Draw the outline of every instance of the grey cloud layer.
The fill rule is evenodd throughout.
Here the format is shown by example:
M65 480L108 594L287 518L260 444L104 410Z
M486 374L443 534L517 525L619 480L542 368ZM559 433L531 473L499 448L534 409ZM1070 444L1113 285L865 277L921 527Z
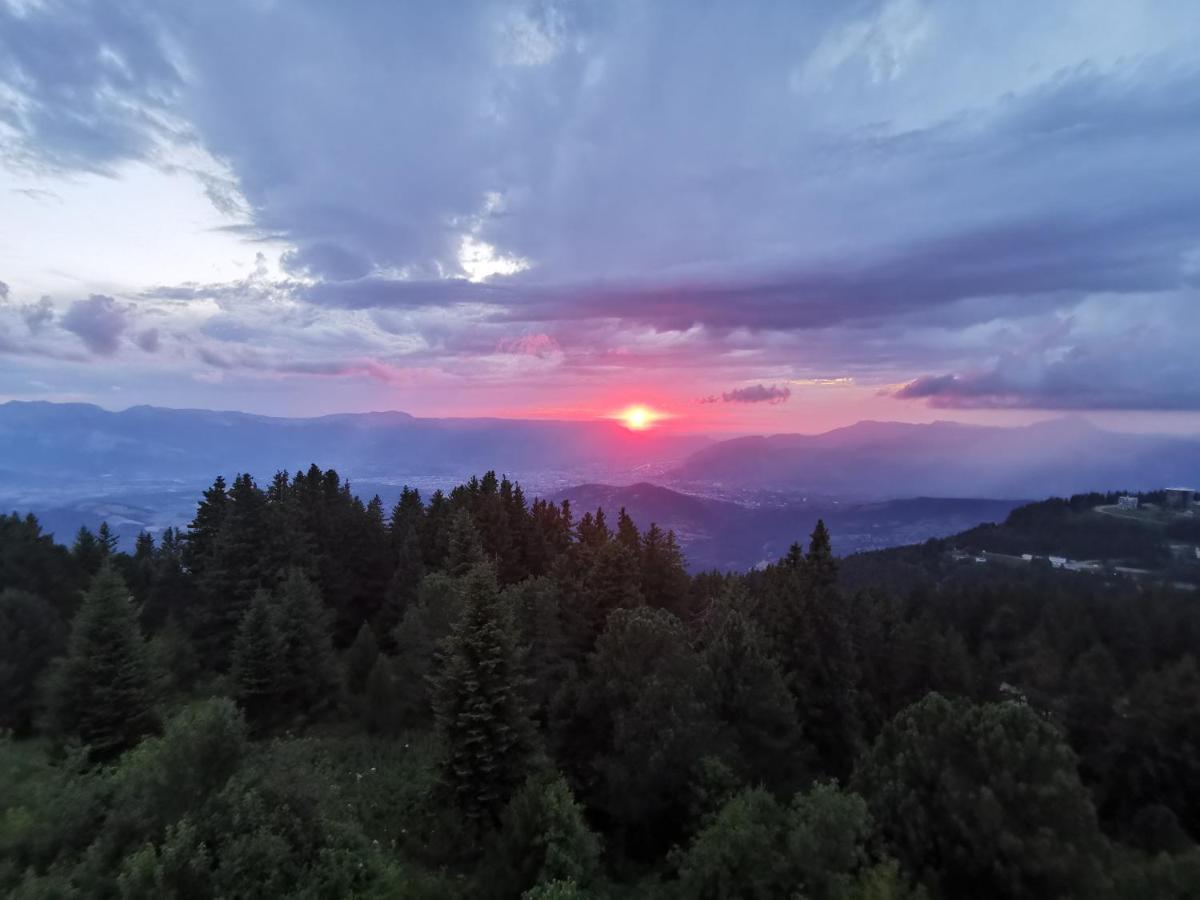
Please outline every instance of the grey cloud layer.
M756 384L752 386L733 389L718 396L714 395L703 399L701 403L714 403L720 401L728 403L740 403L744 404L765 403L776 404L784 402L791 396L791 390L786 386Z
M269 327L237 311L241 297L272 292L318 310L423 316L422 343L447 355L472 343L461 333L487 325L490 345L530 331L551 334L571 366L586 324L602 318L664 334L702 327L706 349L754 333L764 360L778 364L802 345L814 370L852 360L910 383L895 396L937 405L1200 408L1200 397L1180 383L1200 383L1198 355L1158 363L1172 326L1155 319L1133 345L1115 353L1109 318L1133 302L1173 308L1199 300L1200 268L1200 22L1190 4L1063 3L1053 16L1039 3L1009 5L994 38L979 22L991 5L889 0L885 3L792 5L656 3L266 4L169 4L150 15L134 4L74 3L21 15L0 4L0 77L24 97L20 108L0 106L0 121L17 135L20 156L58 167L103 168L125 158L153 158L164 141L197 141L230 165L253 216L251 232L291 243L283 283L149 288L152 301L215 298L229 311L205 331L215 341L270 340ZM74 306L60 322L99 354L115 353L128 322L94 298ZM531 264L527 271L475 283L465 280L457 250L466 235ZM1055 315L1076 316L1077 326L1032 355L985 343L1054 328ZM135 341L146 350L159 345L144 328ZM387 346L347 347L346 358Z
M106 356L115 354L120 345L120 339L129 325L129 310L110 296L93 294L87 299L74 302L61 319L62 327L78 336L93 353Z

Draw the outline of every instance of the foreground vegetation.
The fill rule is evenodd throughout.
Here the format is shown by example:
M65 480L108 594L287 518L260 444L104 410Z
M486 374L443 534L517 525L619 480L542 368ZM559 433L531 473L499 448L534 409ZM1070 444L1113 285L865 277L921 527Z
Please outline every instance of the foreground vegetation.
M777 564L756 573L688 577L673 535L537 501L492 474L425 501L408 489L388 516L377 499L364 505L335 474L314 468L261 489L246 475L208 489L187 532L141 537L132 555L118 552L109 534L81 532L70 549L55 544L32 518L0 517L0 862L0 892L16 897L521 897L854 898L1197 897L1200 889L1200 673L1191 654L1200 643L1200 606L1191 594L1047 571L945 570L938 547L835 561L823 525Z

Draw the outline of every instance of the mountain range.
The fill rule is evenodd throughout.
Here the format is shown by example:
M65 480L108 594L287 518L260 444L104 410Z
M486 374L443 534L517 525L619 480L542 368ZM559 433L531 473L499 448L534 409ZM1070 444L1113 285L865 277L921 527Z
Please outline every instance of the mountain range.
M610 474L664 466L682 461L689 453L710 442L707 438L650 431L632 432L613 420L586 421L420 418L401 412L345 414L308 418L281 418L240 413L138 406L114 413L93 405L38 402L11 402L0 405L0 484L7 479L20 483L29 477L80 479L101 478L123 481L184 481L246 471L263 478L281 469L307 468L313 462L363 479L432 475L455 480L489 469L517 474L558 472Z
M1193 483L1200 475L1200 438L1103 431L1081 418L1059 418L1021 427L978 426L944 421L922 424L866 421L817 435L787 434L732 439L701 448L665 476L670 483L712 489L815 493L843 498L886 499L915 496L1012 498L1066 495L1094 490L1152 489L1175 483Z
M417 418L398 411L292 419L228 412L140 407L114 412L83 404L12 402L0 405L0 509L33 511L64 541L78 527L108 520L126 541L143 528L153 531L188 522L200 490L216 476L248 471L263 482L279 469L334 468L352 480L355 492L392 502L404 482L426 494L492 468L522 481L528 494L571 500L578 510L604 507L612 517L623 505L643 528L652 521L677 532L694 568L746 568L785 552L792 541L804 539L819 516L830 525L838 553L891 546L954 533L979 523L1001 520L1019 501L1096 490L1145 490L1200 480L1200 439L1107 432L1079 418L1055 419L1024 427L1006 428L943 422L916 424L868 421L816 435L784 434L723 440L659 431L632 432L616 422Z

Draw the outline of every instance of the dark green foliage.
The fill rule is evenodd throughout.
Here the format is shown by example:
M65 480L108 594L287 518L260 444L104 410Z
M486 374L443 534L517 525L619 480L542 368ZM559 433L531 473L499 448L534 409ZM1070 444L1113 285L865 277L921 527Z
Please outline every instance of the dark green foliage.
M345 654L346 685L352 692L361 693L365 688L367 679L379 656L378 644L373 629L365 621L360 627L355 639Z
M1135 855L1119 863L1114 874L1112 896L1118 900L1191 900L1200 895L1200 848L1193 848L1177 855L1160 854L1155 856Z
M1195 839L1200 838L1200 674L1194 656L1187 657L1141 677L1122 706L1115 756L1102 776L1108 787L1105 793L1109 813L1122 821L1135 821L1139 811L1158 802L1174 812L1183 828Z
M559 882L571 882L578 888L586 888L596 880L599 872L601 841L585 822L582 808L576 801L566 781L559 775L533 775L513 797L504 812L490 851L488 879L481 887L481 892L499 898L515 897L536 886L546 886Z
M379 617L379 633L389 637L416 599L425 570L421 545L415 525L402 521L393 525L392 539L395 545L395 566L388 585ZM396 528L403 528L403 533L398 536L394 533Z
M574 671L567 631L564 624L562 591L553 580L541 576L504 589L502 599L509 611L515 629L518 645L523 650L523 665L531 714L539 723L546 724L554 698Z
M153 709L152 680L145 646L127 587L110 565L104 565L94 577L78 613L72 621L66 656L53 674L51 693L51 714L59 735L80 739L97 759L106 759L136 744L141 737L155 731L159 725Z
M233 649L232 677L235 698L252 722L263 724L279 714L285 675L283 663L283 648L273 601L265 590L260 590L255 596L240 625Z
M789 691L781 669L770 650L768 642L755 622L744 611L745 597L725 595L714 602L706 613L704 661L711 690L710 701L719 720L725 723L735 748L740 770L747 781L762 780L776 789L795 789L808 761L809 749L803 741L794 699Z
M71 551L76 565L88 577L94 576L104 561L108 548L100 542L88 528L82 525L77 534Z
M809 548L805 558L805 568L812 583L819 588L829 588L836 582L838 569L833 554L830 535L822 519L818 519L810 538Z
M836 785L818 784L809 793L797 795L790 809L782 807L764 789L745 790L730 800L680 858L678 896L692 898L765 900L794 894L815 900L838 900L854 894L861 874L876 879L880 876L868 872L869 855L866 848L872 824L862 797L839 790Z
M86 578L68 548L55 543L51 535L43 534L39 523L33 515L22 517L15 514L0 514L0 589L9 588L28 592L47 601L59 617L67 622L73 614L78 604L78 593L86 584Z
M578 601L584 632L580 637L583 646L589 650L604 627L610 613L617 609L630 609L643 605L644 600L640 587L641 577L638 557L622 544L612 541L595 545L582 561L591 563L583 580Z
M363 715L367 732L389 736L395 735L400 730L402 712L392 664L386 656L378 653L364 684Z
M157 841L169 825L204 803L211 794L220 791L240 765L248 750L245 722L233 703L225 699L210 699L184 707L167 722L162 736L147 739L122 758L111 779L111 809L104 828L102 845L104 852L119 855L145 841Z
M463 600L461 581L436 572L422 579L415 602L408 607L401 622L394 631L392 643L396 650L392 667L395 679L401 720L410 725L428 725L432 720L430 679L441 642L449 635L462 610Z
M528 771L532 747L532 727L528 715L512 626L506 608L500 603L493 568L480 564L464 575L462 615L445 643L444 657L435 677L433 703L438 730L447 752L442 776L452 798L468 820L482 825L492 822Z
M228 493L220 477L207 492L190 527L184 559L196 581L196 598L188 610L190 626L205 665L220 670L228 669L233 638L256 590L270 586L274 578L264 569L268 557L267 500L249 475L238 475Z
M687 574L683 557L673 532L664 532L653 523L642 537L640 560L642 597L647 604L668 609L684 620L690 618L689 597L690 581Z
M1011 703L975 705L932 694L887 724L856 776L856 783L869 801L888 846L902 864L928 884L937 896L996 898L1057 896L1097 884L1096 854L1102 847L1093 807L1076 773L1074 756L1056 729L1026 705Z
M66 628L47 602L25 591L8 587L0 592L0 730L11 729L22 735L29 731L39 707L36 689L38 681L51 659L62 651Z
M849 603L829 580L831 563L824 562L822 529L817 529L809 556L802 562L777 564L762 575L763 601L757 611L786 676L796 702L798 719L815 751L817 765L822 772L840 778L847 777L861 744L862 723L858 706L858 684L860 676L849 618Z
M447 573L454 576L462 576L484 561L484 547L478 531L469 512L465 510L459 510L451 520L448 535L448 547L446 567Z
M102 560L108 559L116 553L118 548L118 539L111 529L106 521L102 521L99 527L96 538L96 543L98 551Z
M786 847L787 813L768 792L760 789L741 792L723 807L713 822L696 836L679 865L679 896L701 900L767 900L786 895L791 886Z
M586 761L577 776L587 785L589 803L608 818L622 835L628 848L642 854L660 852L678 835L688 801L688 785L699 771L701 759L713 746L719 728L705 699L711 696L702 659L690 644L684 625L667 610L644 607L614 611L590 661L591 676L578 701L570 754Z
M946 551L960 541L1055 539L1055 529L1085 547L1099 495L1026 507L999 529L839 560L822 523L777 564L752 573L687 575L672 535L596 509L575 525L569 505L526 498L519 485L490 472L428 502L406 487L386 522L381 501L361 502L337 473L313 466L292 476L279 471L263 491L245 474L207 490L186 539L170 529L121 553L108 530L80 535L76 554L52 542L32 517L0 516L0 732L0 805L0 895L19 897L643 897L800 897L810 900L915 900L963 897L1192 898L1199 888L1200 716L1200 605L1191 591L1032 567L985 566ZM165 734L155 738L154 704L168 716ZM99 572L81 608L86 570ZM845 778L857 794L818 780Z
M332 694L338 682L329 627L318 589L299 569L291 569L278 589L276 603L283 675L281 696L286 708L309 715L317 710Z

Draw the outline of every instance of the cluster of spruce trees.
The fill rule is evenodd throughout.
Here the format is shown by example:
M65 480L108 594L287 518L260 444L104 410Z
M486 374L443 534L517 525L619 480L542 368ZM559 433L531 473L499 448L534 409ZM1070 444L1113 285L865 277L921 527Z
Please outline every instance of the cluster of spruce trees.
M1060 573L952 567L936 546L836 561L823 524L779 562L755 573L688 575L674 535L630 520L525 498L520 486L491 473L427 500L406 488L394 508L359 500L337 473L314 468L260 488L248 474L212 484L187 531L140 537L132 553L119 552L110 531L81 531L70 550L53 542L32 517L0 516L0 729L0 891L16 897L437 897L854 898L1196 897L1200 888L1200 675L1192 655L1200 638L1200 603L1190 594Z

